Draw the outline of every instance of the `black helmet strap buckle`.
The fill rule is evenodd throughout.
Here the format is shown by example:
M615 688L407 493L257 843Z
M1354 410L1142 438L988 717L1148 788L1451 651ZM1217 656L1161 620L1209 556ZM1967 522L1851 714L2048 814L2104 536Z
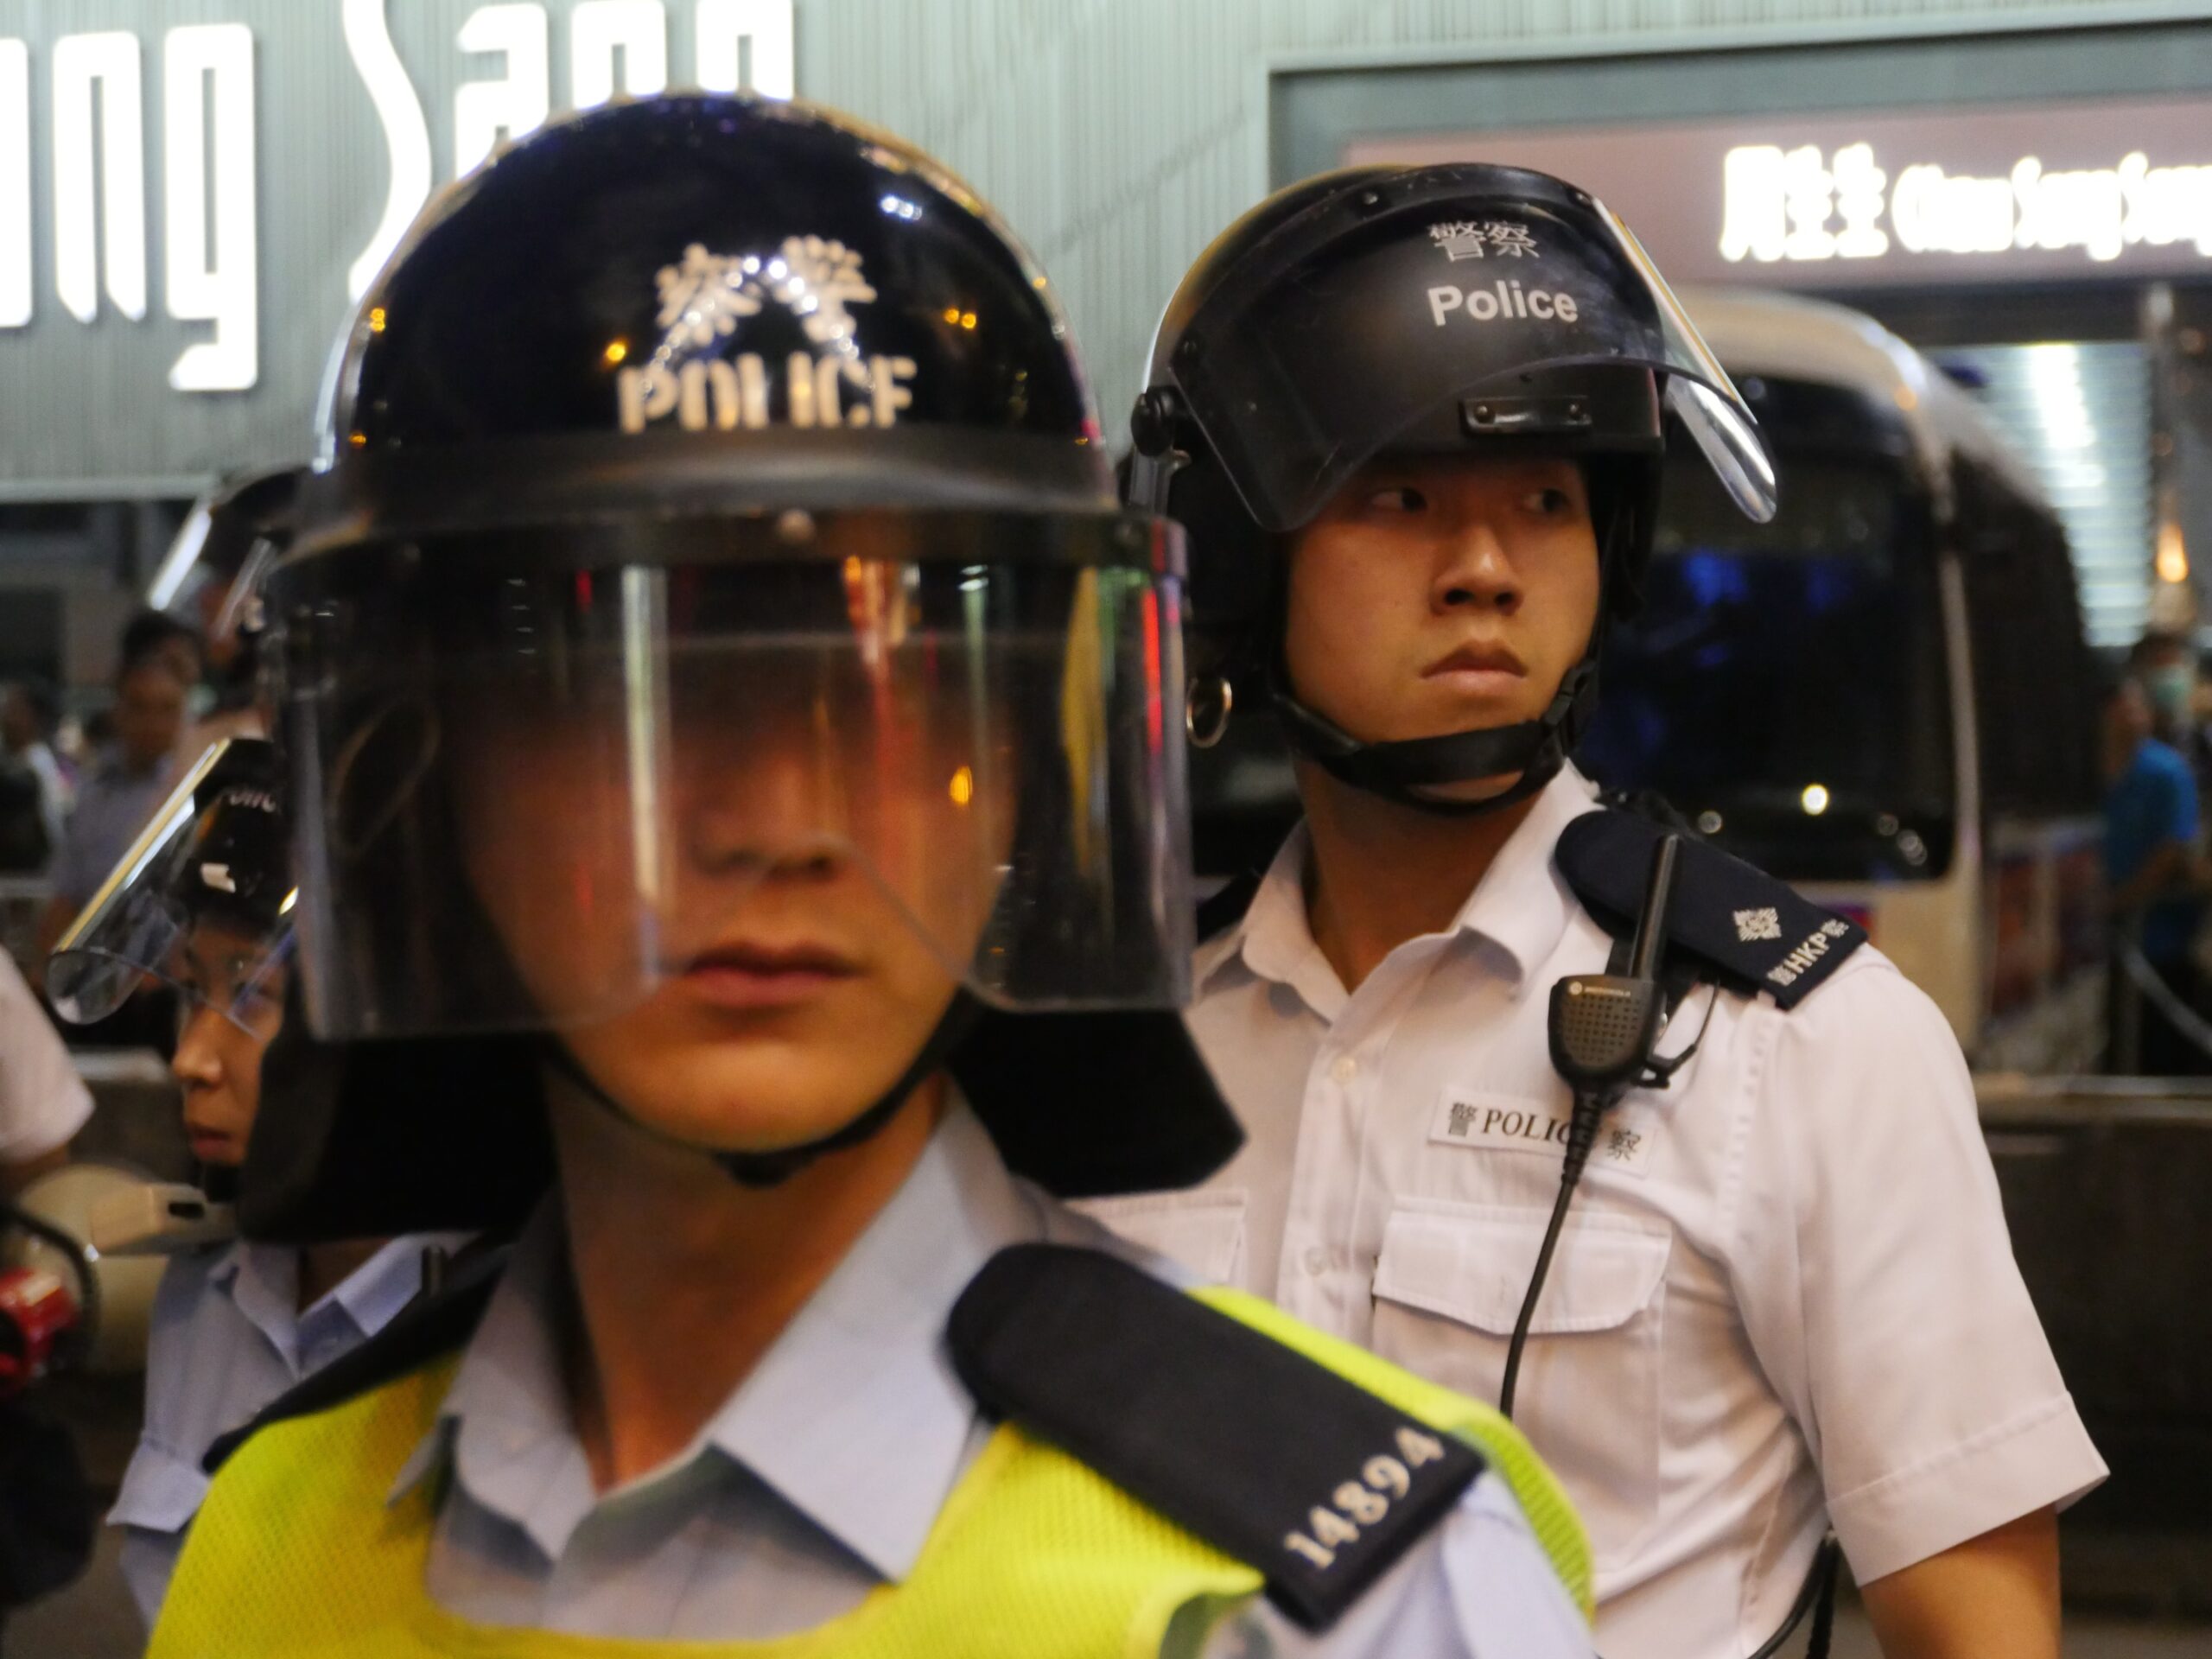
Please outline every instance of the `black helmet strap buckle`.
M1560 771L1572 752L1596 703L1598 669L1594 650L1565 675L1560 689L1541 717L1512 725L1395 741L1363 742L1303 703L1291 692L1281 671L1272 676L1271 698L1291 747L1343 783L1437 816L1470 817L1498 810L1531 797ZM1433 792L1442 786L1518 772L1513 785L1497 794L1474 800L1452 799Z
M1192 454L1176 442L1182 410L1173 390L1154 387L1141 393L1133 408L1130 423L1132 446L1128 462L1129 474L1122 493L1126 504L1154 503L1148 511L1165 514L1175 474L1191 463Z

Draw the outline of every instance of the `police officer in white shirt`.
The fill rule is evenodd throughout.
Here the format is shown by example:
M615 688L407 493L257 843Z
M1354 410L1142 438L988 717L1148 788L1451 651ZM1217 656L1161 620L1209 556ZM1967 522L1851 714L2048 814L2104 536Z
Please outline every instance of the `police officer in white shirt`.
M1579 1187L1567 1192L1576 1098L1553 1061L1555 983L1621 967L1659 830L1600 804L1569 759L1592 707L1606 617L1633 605L1649 548L1665 410L1752 518L1771 515L1773 480L1748 413L1625 227L1582 191L1516 168L1356 168L1291 187L1219 238L1169 303L1135 416L1131 496L1190 527L1193 626L1213 652L1192 689L1194 739L1273 709L1292 747L1306 821L1198 954L1192 1027L1249 1135L1243 1153L1200 1188L1098 1205L1115 1227L1459 1390L1497 1400L1524 1317L1516 1419L1561 1472L1593 1532L1602 1650L1611 1659L1712 1659L1758 1652L1817 1588L1816 1560L1833 1527L1890 1657L2057 1651L2056 1510L2103 1477L2013 1263L1968 1075L1943 1019L1854 928L1701 843L1679 847L1659 998L1675 1015L1628 1086L1591 1100ZM1550 1226L1557 1248L1532 1301L1535 1263Z

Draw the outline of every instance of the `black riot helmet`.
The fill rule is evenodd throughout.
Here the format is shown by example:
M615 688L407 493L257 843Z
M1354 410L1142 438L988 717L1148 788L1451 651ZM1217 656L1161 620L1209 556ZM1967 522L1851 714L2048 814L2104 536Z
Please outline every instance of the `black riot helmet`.
M1087 385L1047 281L988 210L932 161L895 139L798 101L686 94L608 106L545 126L433 201L363 301L332 365L315 469L300 488L295 537L268 579L299 833L301 979L318 1038L526 1039L575 1071L543 1034L616 1015L715 945L750 880L814 859L868 875L961 988L916 1068L835 1144L877 1123L983 1016L1173 1007L1185 993L1190 934L1180 722L1179 535L1117 501ZM795 1164L732 1158L744 1179L771 1179Z
M289 537L291 509L303 467L291 467L245 470L225 477L193 503L162 561L148 600L175 611L188 599L201 626L219 713L232 718L256 707L262 689L258 646L264 626L262 581Z
M295 893L278 759L268 740L239 736L213 745L175 788L57 944L45 971L48 995L58 1016L71 1023L90 1024L116 1013L147 975L177 987L189 1006L204 1004L255 1034L262 1026L253 1014L281 999L280 972L289 956Z
M181 594L195 587L213 589L217 598L207 631L210 643L257 633L261 626L258 597L260 580L289 536L291 510L302 468L289 467L249 469L227 475L194 501L163 558L148 602L176 606Z
M1186 276L1163 314L1135 412L1128 494L1134 505L1172 514L1190 530L1192 654L1202 668L1262 683L1293 747L1346 781L1428 810L1491 810L1539 789L1567 760L1594 708L1600 626L1542 718L1522 725L1398 742L1363 742L1297 699L1281 663L1285 538L1308 523L1363 465L1380 455L1540 453L1576 457L1589 482L1609 610L1632 609L1649 551L1667 415L1677 416L1744 512L1762 522L1774 511L1773 473L1749 411L1626 226L1586 193L1537 172L1484 164L1345 168L1279 191L1222 233ZM1522 779L1503 795L1471 803L1440 798L1438 786L1511 772Z

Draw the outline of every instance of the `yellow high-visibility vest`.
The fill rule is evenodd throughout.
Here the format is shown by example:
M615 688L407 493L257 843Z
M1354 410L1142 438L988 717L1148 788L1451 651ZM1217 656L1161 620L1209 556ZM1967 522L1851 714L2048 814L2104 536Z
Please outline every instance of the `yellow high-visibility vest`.
M1186 1533L1073 1458L1007 1424L993 1434L942 1510L908 1579L875 1589L848 1612L801 1633L761 1641L697 1642L603 1638L473 1624L438 1607L424 1588L439 1483L421 1481L397 1504L386 1501L401 1467L435 1422L459 1357L451 1354L333 1408L275 1423L252 1435L220 1469L189 1535L149 1648L149 1659L1101 1659L1157 1655L1176 1614L1196 1603L1225 1608L1262 1592L1262 1574ZM1586 1617L1592 1607L1589 1548L1564 1494L1516 1430L1494 1411L1422 1381L1236 1292L1209 1288L1199 1298L1435 1428L1466 1438L1514 1489L1554 1568Z

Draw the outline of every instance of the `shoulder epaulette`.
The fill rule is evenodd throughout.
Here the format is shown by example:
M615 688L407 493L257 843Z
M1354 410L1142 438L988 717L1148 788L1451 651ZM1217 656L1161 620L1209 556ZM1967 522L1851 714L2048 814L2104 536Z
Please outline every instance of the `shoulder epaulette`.
M1807 900L1788 884L1703 841L1683 838L1667 919L1669 957L1688 956L1720 984L1748 995L1764 994L1785 1011L1796 1007L1869 939L1865 929ZM1605 809L1574 818L1559 840L1554 858L1562 876L1591 916L1618 938L1631 932L1642 905L1654 845L1668 829L1647 817Z
M464 1345L478 1327L510 1251L502 1247L480 1252L456 1267L446 1287L409 1305L375 1336L296 1383L243 1426L216 1439L203 1459L203 1470L212 1476L250 1436L273 1423L326 1410L391 1382Z
M1460 1439L1437 1432L1327 1369L1109 1253L1070 1246L1027 1244L999 1251L963 1292L949 1323L950 1352L961 1379L988 1412L1058 1447L1207 1544L1263 1573L1269 1599L1304 1629L1325 1630L1445 1515L1485 1467L1481 1455ZM1389 1496L1362 1483L1378 1459L1389 1459ZM1348 1489L1358 1497L1356 1516L1343 1511Z

